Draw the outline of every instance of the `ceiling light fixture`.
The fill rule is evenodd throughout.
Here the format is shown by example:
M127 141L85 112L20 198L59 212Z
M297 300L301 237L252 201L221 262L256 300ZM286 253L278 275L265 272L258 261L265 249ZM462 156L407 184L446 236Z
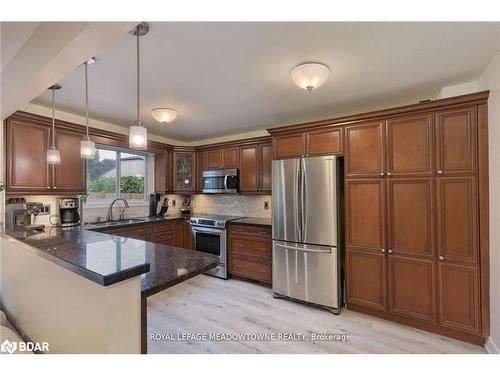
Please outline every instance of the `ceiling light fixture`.
M84 67L85 79L85 94L86 116L86 138L80 142L80 149L81 157L88 159L94 157L96 153L95 143L90 139L89 134L89 116L88 93L88 64L95 64L95 58L92 58L83 63Z
M140 120L140 43L139 41L140 37L148 33L149 29L149 25L143 22L138 25L132 30L128 33L136 36L137 56L137 112L136 125L130 126L129 133L129 147L135 149L143 150L147 149L147 129L145 128Z
M48 88L52 91L52 126L51 143L51 147L47 151L47 163L51 165L57 165L61 163L61 159L60 152L55 146L55 91L61 89L63 85L55 84Z
M176 118L178 113L175 110L167 108L157 108L152 110L152 115L155 120L163 124L167 124L173 122Z
M310 63L304 63L297 66L291 70L290 74L293 81L297 86L309 92L323 85L327 79L329 75L330 71L329 67L323 64L319 63L312 62Z

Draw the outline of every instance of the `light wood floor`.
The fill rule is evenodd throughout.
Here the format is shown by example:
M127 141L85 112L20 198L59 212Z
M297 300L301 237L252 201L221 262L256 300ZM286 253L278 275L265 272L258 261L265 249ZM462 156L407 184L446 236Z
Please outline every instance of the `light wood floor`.
M285 354L304 353L486 353L483 348L376 318L344 309L340 315L334 315L327 311L287 300L273 298L271 289L248 282L232 279L226 281L211 276L201 275L148 298L148 334L170 334L176 338L178 334L213 333L327 333L350 334L350 341L217 341L148 341L148 353L281 353Z

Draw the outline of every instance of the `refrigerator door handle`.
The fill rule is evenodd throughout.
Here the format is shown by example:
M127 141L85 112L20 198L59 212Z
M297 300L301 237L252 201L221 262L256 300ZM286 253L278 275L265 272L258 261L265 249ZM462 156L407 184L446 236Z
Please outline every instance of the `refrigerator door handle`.
M301 242L305 242L307 234L307 208L306 203L307 205L306 198L306 185L307 171L304 157L300 159L301 167L301 171L300 182L301 186L300 199L301 223L301 229L302 233Z
M331 248L329 247L323 249L308 247L307 248L296 246L298 245L288 245L284 243L279 241L275 241L275 246L290 250L305 252L314 253L331 253Z
M303 240L303 236L302 219L303 215L302 208L302 201L303 195L302 197L301 181L302 175L301 160L300 158L296 164L297 173L297 179L296 183L298 194L297 193L298 201L298 205L296 223L297 228L299 236L298 235L299 241L300 242L304 241Z

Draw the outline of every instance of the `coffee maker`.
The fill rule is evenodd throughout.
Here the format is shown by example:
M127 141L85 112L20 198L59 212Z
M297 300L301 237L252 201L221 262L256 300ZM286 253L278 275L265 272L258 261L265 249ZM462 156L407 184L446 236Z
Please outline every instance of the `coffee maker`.
M60 224L62 227L75 226L80 224L79 203L79 198L59 198L59 208Z

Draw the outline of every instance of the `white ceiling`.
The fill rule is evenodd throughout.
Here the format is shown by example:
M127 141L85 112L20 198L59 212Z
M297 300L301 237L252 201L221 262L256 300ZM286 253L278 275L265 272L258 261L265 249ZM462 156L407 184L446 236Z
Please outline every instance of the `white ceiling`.
M193 23L152 22L149 34L141 39L142 119L152 133L183 141L200 140L222 135L336 116L354 111L371 109L395 103L402 104L435 97L441 87L475 79L500 48L500 23ZM98 62L89 68L90 104L91 117L129 127L135 119L135 39L126 34L111 47L97 56ZM289 75L290 69L303 61L319 61L331 67L331 75L325 85L309 94L293 85ZM69 112L84 114L83 69L77 69L62 81L63 89L57 93L58 107ZM180 113L173 124L164 126L154 121L149 111L156 107L172 107ZM50 105L50 94L46 92L33 101L38 104Z
M39 22L1 22L1 38L0 42L1 50L0 56L1 56L0 62L1 70L5 68L14 56L18 52L40 24Z

